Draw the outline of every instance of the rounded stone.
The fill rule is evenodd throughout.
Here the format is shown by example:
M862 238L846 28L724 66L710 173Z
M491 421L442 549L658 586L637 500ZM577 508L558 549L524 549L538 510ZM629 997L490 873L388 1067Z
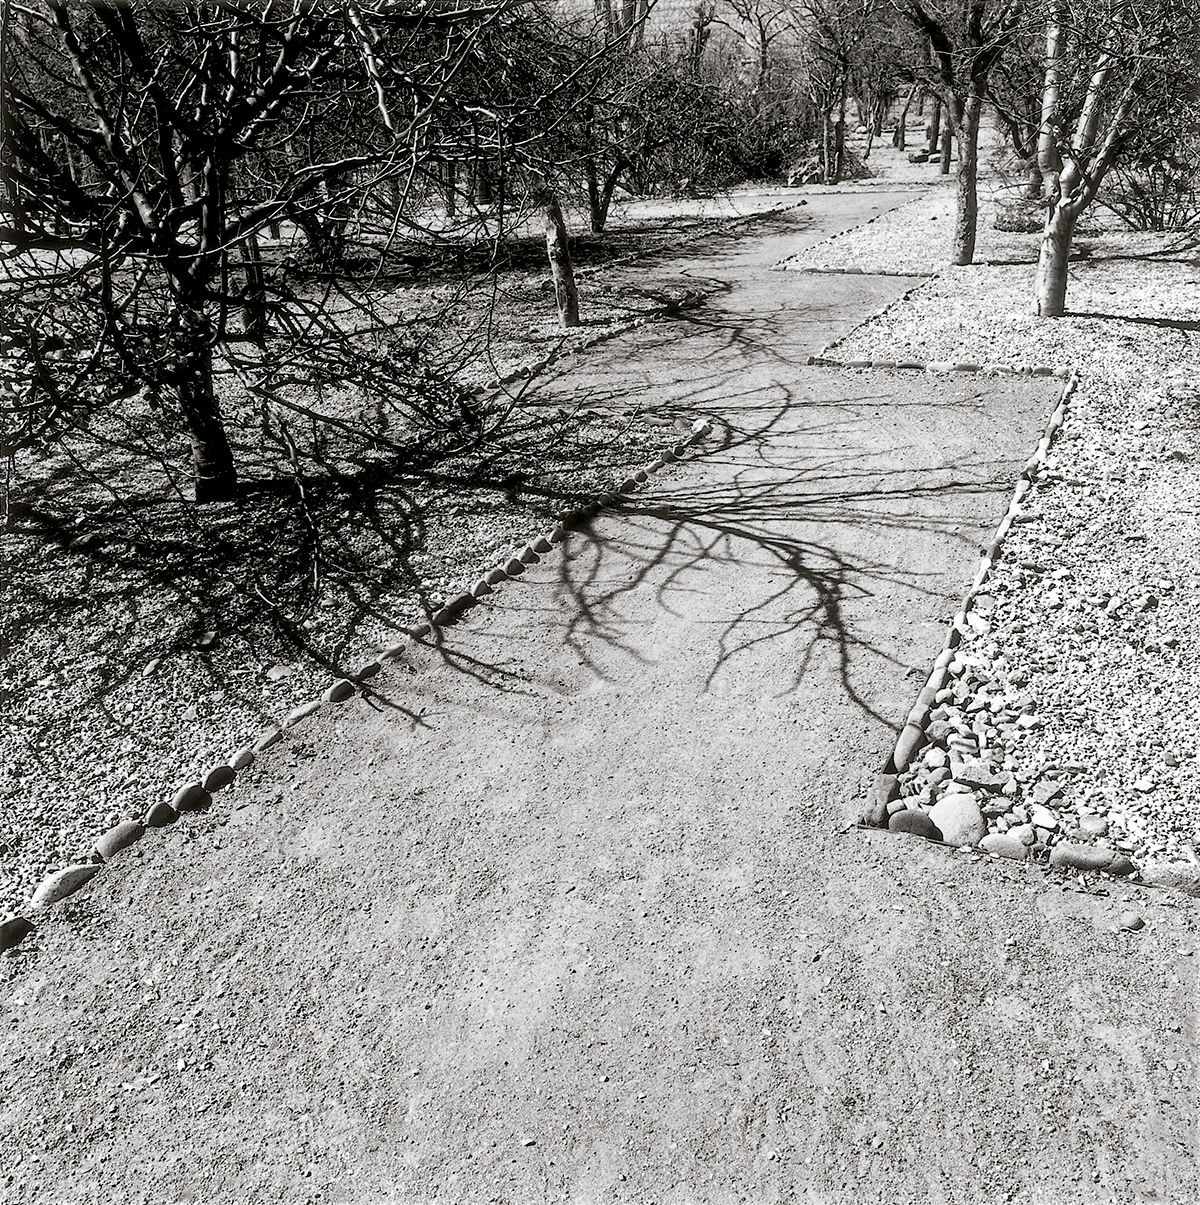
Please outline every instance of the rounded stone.
M239 771L247 768L253 764L256 755L252 749L248 747L242 747L235 752L229 759L229 765L235 771Z
M682 443L673 446L672 451L675 455L677 459L683 458L687 453L688 449L687 445Z
M504 567L504 571L508 576L513 577L521 576L525 571L525 564L519 559L515 557L508 561Z
M646 467L646 472L650 474L656 473L664 467L667 462L663 457L659 457L649 463Z
M494 593L493 587L485 579L479 579L472 587L470 592L474 598L480 598L488 596Z
M31 899L31 905L36 908L46 907L63 899L76 891L94 877L100 870L100 863L88 863L70 866L46 876L36 889Z
M907 833L931 840L942 841L942 833L928 814L922 811L907 808L890 816L887 825L889 831L897 833Z
M635 473L633 475L633 479L639 483L646 483L649 479L649 472L645 469L640 469Z
M321 708L321 700L312 700L293 709L286 716L283 724L283 728L290 728L300 724Z
M364 681L374 677L382 670L383 666L379 661L372 661L360 667L355 673L354 678L358 681ZM234 769L240 769L241 767L235 765Z
M476 602L470 593L459 593L446 602L433 617L434 624L441 626L455 622Z
M256 754L264 752L272 747L283 739L283 732L278 728L272 728L265 731L252 746L252 751Z
M146 830L145 825L141 822L133 820L123 820L99 836L93 846L94 852L106 861L117 853L133 844L143 836Z
M887 827L889 814L887 802L876 797L868 795L862 814L862 823L869 827L878 828Z
M1059 841L1051 851L1049 860L1051 866L1097 872L1107 870L1116 856L1114 851L1099 846L1082 844L1066 841Z
M1029 847L1018 838L1013 837L1010 833L991 833L984 836L979 843L980 847L986 852L992 855L1019 861L1027 860L1029 853Z
M623 482L619 488L620 494L629 494L634 492L640 487L638 482L635 478L631 477Z
M0 922L0 952L13 948L34 930L34 924L23 916L13 915Z
M236 776L236 772L230 764L222 763L210 768L202 781L203 788L210 793L224 788L232 783Z
M171 806L180 812L185 811L197 811L206 809L211 803L211 796L208 789L200 783L196 782L184 785L177 789L171 800ZM230 771L230 782L232 779L232 771Z
M944 795L931 809L930 816L933 822L941 831L945 842L956 847L976 845L987 833L986 820L972 795L965 794Z
M165 827L178 819L179 813L167 801L161 801L151 806L144 818L144 822L147 827Z
M566 529L561 524L556 526L544 537L552 544L557 544L563 542L566 538Z
M422 622L407 629L407 633L410 638L414 640L420 640L428 636L432 630L431 624L427 622Z
M550 552L553 548L553 544L547 536L541 535L533 542L532 547L536 553L543 554Z
M901 772L909 766L915 753L926 742L925 734L921 727L913 723L907 723L901 732L893 752L892 762L896 772Z
M485 574L482 580L485 583L493 586L503 582L509 577L504 568L496 568Z
M1145 921L1138 913L1131 911L1127 911L1122 913L1118 920L1118 924L1121 929L1131 932L1136 932L1145 927Z
M1179 862L1151 861L1143 866L1140 873L1141 880L1151 885L1180 891L1192 896L1200 896L1200 865Z
M520 560L527 565L535 564L540 562L540 557L532 545L528 545L518 554Z

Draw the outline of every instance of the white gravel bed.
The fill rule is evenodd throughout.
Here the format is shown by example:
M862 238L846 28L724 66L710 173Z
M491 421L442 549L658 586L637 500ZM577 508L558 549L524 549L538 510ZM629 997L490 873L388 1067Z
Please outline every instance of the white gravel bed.
M953 230L954 192L944 187L937 187L881 215L864 225L834 236L782 261L783 270L857 270L921 275L935 273L945 263Z
M1194 720L1195 688L1200 676L1200 350L1200 283L1191 255L1174 236L1104 234L1084 241L1088 255L1073 266L1067 306L1078 316L1044 322L1030 314L1037 237L992 233L987 241L1021 263L951 269L837 344L838 357L1074 365L1081 377L1045 475L1028 495L969 636L961 646L955 686L932 716L966 732L982 717L989 743L983 752L1005 794L989 809L989 828L1000 833L1040 819L1036 838L1048 845L1064 836L1125 851L1145 868L1162 861L1200 863L1200 740ZM990 717L1011 706L1034 713L1030 725L997 735ZM924 766L903 787L910 797L929 790L937 768Z

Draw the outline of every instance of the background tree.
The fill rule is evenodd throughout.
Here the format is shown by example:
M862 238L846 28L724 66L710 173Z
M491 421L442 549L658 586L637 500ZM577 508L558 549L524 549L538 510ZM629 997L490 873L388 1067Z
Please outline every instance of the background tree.
M925 75L944 101L944 116L949 118L958 150L956 218L951 256L952 264L963 265L973 262L977 233L978 205L977 184L979 127L992 70L1020 31L1025 14L1025 0L948 0L940 4L918 0L895 0L896 7L910 22L922 40L925 57Z
M1196 95L1197 54L1200 50L1200 21L1193 6L1180 0L1160 0L1135 6L1115 0L1051 0L1046 14L1044 88L1038 154L1047 211L1037 270L1035 310L1040 317L1061 317L1065 310L1068 259L1075 226L1124 150L1137 137L1146 145L1153 143L1152 131L1176 124L1180 108Z

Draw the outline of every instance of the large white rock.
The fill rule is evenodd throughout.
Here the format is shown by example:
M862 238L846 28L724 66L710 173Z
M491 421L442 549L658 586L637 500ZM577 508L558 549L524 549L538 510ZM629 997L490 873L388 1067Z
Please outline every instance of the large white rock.
M966 794L952 794L943 797L934 805L929 814L932 821L941 832L946 843L955 846L977 845L987 831L986 821L973 796Z

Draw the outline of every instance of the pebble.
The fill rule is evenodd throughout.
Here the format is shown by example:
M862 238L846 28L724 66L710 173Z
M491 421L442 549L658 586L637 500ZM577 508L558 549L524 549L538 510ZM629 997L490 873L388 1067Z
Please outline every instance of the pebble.
M1058 829L1059 821L1056 815L1042 804L1035 803L1030 806L1029 811L1030 820L1035 827L1044 829L1052 833Z
M236 772L230 764L220 763L209 768L202 781L202 786L204 790L210 793L224 788L232 783L236 776ZM178 802L174 806L179 807Z
M1145 927L1145 921L1138 913L1131 911L1125 911L1121 915L1118 921L1119 927L1123 930L1131 932L1136 932Z
M100 863L86 863L66 867L45 877L34 892L30 902L34 908L46 907L64 898L79 889L100 871Z
M0 952L13 948L21 942L34 928L33 923L24 917L15 915L0 921Z
M930 840L942 841L942 833L928 814L918 810L904 808L889 817L887 826L890 832L911 834Z
M948 844L959 847L978 844L987 831L986 820L972 796L964 794L954 794L942 797L934 806L929 814L933 822L942 833L944 839Z
M164 827L178 819L178 813L167 801L160 801L151 806L144 818L144 824L148 827Z
M257 740L252 747L252 750L255 754L264 752L272 747L283 739L283 734L281 729L277 728L272 728L265 731Z
M107 861L117 853L138 841L146 832L144 823L133 820L123 820L96 839L93 848L94 852Z
M355 694L356 690L355 684L350 680L343 678L335 681L326 688L321 697L324 702L331 703L339 703L347 700Z
M1052 849L1050 855L1050 865L1086 871L1103 872L1121 875L1132 873L1133 868L1126 858L1116 851L1099 846L1060 841Z
M230 767L235 771L239 771L248 767L255 761L255 753L250 747L242 747L233 754L229 761Z
M1103 817L1086 815L1079 818L1078 823L1078 830L1080 834L1089 837L1102 837L1108 834L1109 824L1107 819Z
M285 718L283 724L283 728L290 728L299 724L316 712L321 706L320 700L314 700L307 703L302 704L291 710Z
M1029 846L1018 838L1014 837L1011 832L1005 833L989 833L980 840L979 844L981 848L992 855L1020 861L1026 860L1029 855Z
M211 806L211 796L208 789L199 783L191 783L179 787L170 801L172 807L178 812L203 810ZM230 780L232 780L232 771L230 771Z

